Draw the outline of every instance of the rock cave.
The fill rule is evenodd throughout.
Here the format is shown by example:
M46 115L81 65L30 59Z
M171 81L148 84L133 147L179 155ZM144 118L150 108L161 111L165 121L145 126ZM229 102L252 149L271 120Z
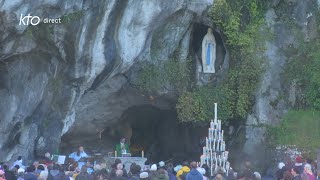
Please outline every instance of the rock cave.
M67 133L62 137L60 149L63 154L66 154L73 151L80 144L85 146L88 152L95 153L97 152L105 154L109 152L114 152L114 145L118 142L121 137L125 137L126 139L130 139L131 152L133 156L141 156L141 150L144 150L146 158L147 157L155 162L162 160L174 160L177 162L184 160L188 160L196 158L200 155L201 150L200 139L206 135L206 123L192 124L187 124L179 123L176 112L173 110L165 110L154 107L150 105L143 105L139 106L133 106L124 111L117 124L112 124L108 126L101 127L100 131L96 132L97 136L92 138L87 138L77 134Z

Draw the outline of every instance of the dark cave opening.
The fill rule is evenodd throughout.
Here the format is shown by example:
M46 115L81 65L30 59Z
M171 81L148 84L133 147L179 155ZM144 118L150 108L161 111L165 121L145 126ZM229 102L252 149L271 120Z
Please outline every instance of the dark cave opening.
M178 120L176 111L174 109L168 110L160 109L150 105L143 105L141 106L134 106L127 109L116 124L109 125L105 127L105 131L101 135L101 139L91 139L84 135L78 135L73 133L64 135L61 142L60 151L66 154L71 153L79 143L85 146L86 152L93 154L97 152L107 155L110 152L114 152L115 145L119 142L120 138L123 137L130 141L130 150L133 157L141 157L141 151L144 150L145 157L147 157L150 161L155 162L171 160L173 162L181 162L185 160L195 160L199 161L200 154L202 151L200 139L206 136L207 132L208 123L180 123Z
M141 151L144 150L145 156L150 160L156 162L163 160L170 160L180 162L184 160L198 160L200 156L201 150L200 139L206 135L206 123L202 124L191 124L179 123L176 111L174 110L164 110L148 105L141 106L135 106L128 109L124 112L117 126L121 125L120 128L116 127L116 136L114 136L117 141L122 137L126 137L126 139L130 139L130 149L133 156L141 157ZM103 136L107 138L110 134L107 131Z

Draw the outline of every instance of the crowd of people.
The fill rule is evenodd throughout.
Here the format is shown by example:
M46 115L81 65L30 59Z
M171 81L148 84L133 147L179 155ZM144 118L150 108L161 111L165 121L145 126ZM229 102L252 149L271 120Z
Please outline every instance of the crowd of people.
M46 153L45 158L40 159L29 166L23 166L21 155L10 167L8 164L1 164L0 171L0 180L207 180L211 179L218 180L260 180L265 178L261 177L260 173L252 171L250 162L246 162L244 168L238 173L234 172L231 168L227 174L221 169L216 169L213 176L210 175L209 165L203 164L200 168L198 163L194 161L190 162L185 161L181 165L179 164L174 166L171 162L166 163L161 160L159 163L153 164L148 161L142 166L134 163L128 168L128 172L120 159L115 159L114 163L108 167L107 163L104 160L98 163L92 164L88 162L80 167L76 161L66 164L56 164L49 159L50 154ZM288 180L320 180L320 174L316 174L316 166L311 162L303 161L301 157L296 157L296 164L289 164L279 163L278 169L275 174L265 179Z
M320 178L320 172L317 172L317 164L312 161L311 159L307 159L303 160L304 159L300 156L299 156L295 158L295 163L290 163L284 164L286 163L280 162L278 165L278 170L276 173L276 179L279 180L319 180Z

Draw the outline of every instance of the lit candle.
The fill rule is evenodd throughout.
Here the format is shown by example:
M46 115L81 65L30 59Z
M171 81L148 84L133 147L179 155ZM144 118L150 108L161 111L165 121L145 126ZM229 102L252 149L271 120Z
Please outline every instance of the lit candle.
M215 107L215 121L217 118L217 103L214 103Z
M144 151L142 149L142 158L144 158Z

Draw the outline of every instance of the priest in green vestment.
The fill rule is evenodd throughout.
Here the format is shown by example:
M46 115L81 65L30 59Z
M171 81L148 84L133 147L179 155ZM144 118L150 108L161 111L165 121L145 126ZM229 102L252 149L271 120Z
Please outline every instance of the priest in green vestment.
M125 141L125 138L121 138L120 143L116 145L117 156L120 156L121 158L122 154L125 154L130 153L129 146Z

